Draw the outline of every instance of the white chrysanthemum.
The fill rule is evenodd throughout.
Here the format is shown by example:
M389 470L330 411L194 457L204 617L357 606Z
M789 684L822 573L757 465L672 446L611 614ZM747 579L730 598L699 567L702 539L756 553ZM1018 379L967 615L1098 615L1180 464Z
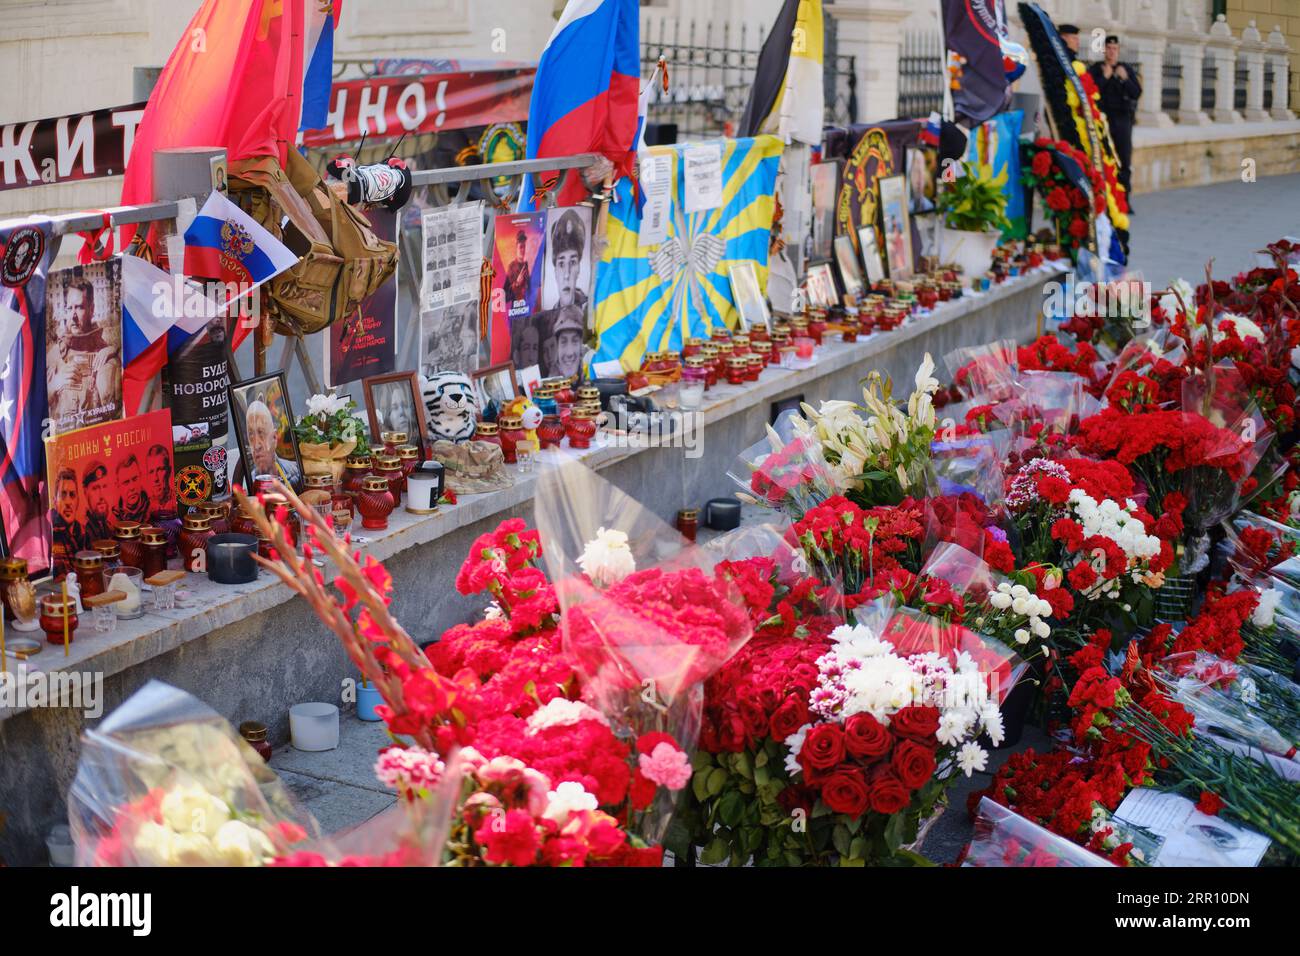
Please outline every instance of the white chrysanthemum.
M555 698L537 710L528 718L527 731L530 735L552 727L573 725L583 720L594 720L608 726L608 720L603 714L581 701L573 701L563 698Z
M557 785L555 789L548 792L548 803L543 816L563 826L574 812L597 810L599 805L596 797L586 791L582 784L576 781L566 781Z
M955 747L967 737L972 723L970 715L961 710L951 709L943 712L940 717L939 724L936 734L938 741L945 746Z
M1278 588L1270 588L1260 594L1258 603L1251 617L1252 625L1263 628L1271 627L1274 622L1275 611L1283 595Z
M987 765L988 753L975 742L967 742L961 746L956 756L958 764L968 778L974 771L983 771Z
M606 588L624 579L636 570L635 561L628 543L628 536L623 531L602 529L598 530L595 538L585 544L582 555L578 559L579 566L597 588Z
M1000 745L1005 737L1003 718L1000 710L996 703L989 701L980 711L980 724L994 746Z
M787 752L784 762L784 768L787 774L792 776L796 773L800 773L802 769L798 761L798 756L808 733L814 725L810 723L802 726L796 731L788 736L785 741Z

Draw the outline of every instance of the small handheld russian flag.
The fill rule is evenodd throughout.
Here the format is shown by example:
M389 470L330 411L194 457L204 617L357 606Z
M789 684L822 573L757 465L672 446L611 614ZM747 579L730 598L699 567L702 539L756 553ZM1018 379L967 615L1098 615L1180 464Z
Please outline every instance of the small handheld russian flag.
M931 112L926 122L919 131L918 140L921 144L935 147L939 145L942 124L940 114L936 112Z

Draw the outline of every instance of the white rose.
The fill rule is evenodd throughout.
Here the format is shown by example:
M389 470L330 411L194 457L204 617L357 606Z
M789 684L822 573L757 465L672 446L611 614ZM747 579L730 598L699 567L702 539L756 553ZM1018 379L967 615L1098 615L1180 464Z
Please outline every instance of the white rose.
M989 597L989 603L996 609L1003 610L1012 606L1012 599L1009 594L1001 592L994 592Z
M167 826L179 833L197 833L211 838L230 818L230 811L226 803L195 784L184 784L166 793L161 802L160 811Z
M1016 629L1014 636L1017 643L1022 644L1028 643L1030 639L1030 633L1024 628Z
M222 825L213 839L213 847L223 864L230 866L258 866L275 855L274 848L268 838L260 831L240 821L230 820Z

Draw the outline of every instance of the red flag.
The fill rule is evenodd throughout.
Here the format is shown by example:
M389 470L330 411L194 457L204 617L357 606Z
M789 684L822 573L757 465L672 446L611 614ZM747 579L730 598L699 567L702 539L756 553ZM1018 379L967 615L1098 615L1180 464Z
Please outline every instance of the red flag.
M304 0L204 0L164 66L137 130L123 182L122 204L147 203L153 199L152 172L154 150L191 146L225 147L230 161L273 154L283 166L296 139L302 93Z

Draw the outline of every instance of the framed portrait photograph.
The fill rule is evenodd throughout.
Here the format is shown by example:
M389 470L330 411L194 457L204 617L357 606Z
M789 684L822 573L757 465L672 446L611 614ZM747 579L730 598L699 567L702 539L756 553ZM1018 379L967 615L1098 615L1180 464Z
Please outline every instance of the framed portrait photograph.
M906 151L906 166L909 183L910 199L910 209L911 213L928 212L935 210L936 182L938 155L937 150L909 147Z
M834 276L831 265L827 262L813 265L808 268L806 281L808 293L808 304L815 308L830 308L838 304L838 294Z
M418 376L413 370L368 377L362 381L372 443L379 444L379 436L384 432L405 432L409 437L410 443L418 446L423 454L426 449L426 430L425 413Z
M46 378L50 417L58 433L120 419L123 413L123 384L121 294L121 259L115 258L51 272L46 285Z
M478 400L480 410L485 418L494 419L504 405L520 395L513 362L506 362L473 372L471 378Z
M882 224L885 241L885 255L890 278L896 280L911 278L913 271L913 258L907 177L901 174L879 179Z
M835 260L838 266L845 294L856 298L862 296L866 292L861 270L858 265L857 256L850 236L837 236L834 241Z
M812 222L810 259L830 260L832 254L832 241L834 229L836 196L839 184L840 161L831 161L812 165L810 174L812 197Z
M741 323L744 328L764 327L770 327L770 315L765 298L760 289L753 261L739 261L728 265L728 274L731 285L734 303L741 317Z
M235 426L238 445L237 453L230 466L231 480L240 480L250 492L256 478L269 475L284 481L296 490L301 486L303 471L301 459L293 429L294 417L290 404L285 372L278 371L237 383L232 381L229 392L231 413Z
M538 359L544 377L572 376L581 374L585 335L588 327L590 290L593 272L592 247L592 210L587 207L555 207L547 210L543 276L541 292L541 310L535 317L539 354ZM515 367L528 367L530 356L521 353Z
M479 302L473 301L458 305L453 305L419 314L419 371L428 379L440 372L456 372L467 375L479 367Z
M864 269L868 283L873 286L885 278L885 270L878 245L875 226L862 226L858 231L860 251Z

